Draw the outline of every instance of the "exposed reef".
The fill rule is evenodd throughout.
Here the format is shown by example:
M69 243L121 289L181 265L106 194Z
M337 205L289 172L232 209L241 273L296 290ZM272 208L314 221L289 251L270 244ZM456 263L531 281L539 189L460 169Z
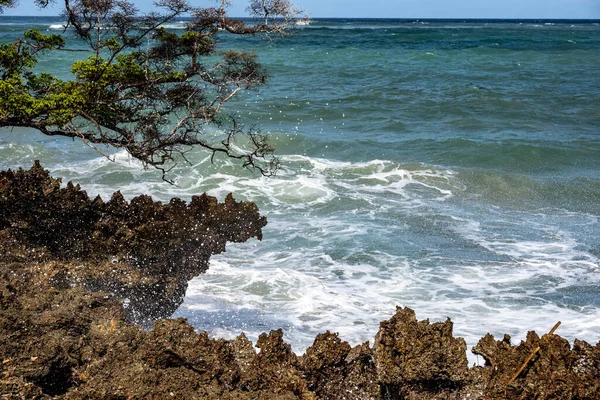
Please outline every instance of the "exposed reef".
M281 329L262 334L254 346L242 333L236 340L212 339L205 333L197 333L184 319L164 320L181 302L188 280L206 270L210 255L224 250L226 242L259 237L266 222L253 203L237 203L229 196L223 204L205 195L193 198L189 204L176 199L163 206L145 195L126 202L117 191L109 202L89 198L79 187L68 183L64 188L37 163L30 171L0 171L0 399L96 399L165 398L188 399L583 399L600 399L600 343L594 346L577 339L572 346L558 335L529 333L525 341L515 346L506 335L501 341L488 334L471 350L485 359L485 366L468 368L464 339L452 337L453 322L419 321L411 308L398 308L392 319L382 322L371 347L368 342L353 347L331 332L319 334L303 356L296 355L284 340Z
M175 197L167 204L153 201L151 197L143 195L126 202L120 192L115 192L109 202L104 202L99 196L92 200L84 191L70 182L62 189L60 179L53 178L37 162L29 171L0 171L0 242L4 249L1 261L24 263L42 268L55 287L64 289L73 286L80 286L93 292L107 291L125 302L127 319L148 326L156 319L168 317L176 310L184 297L188 281L206 270L210 256L224 251L227 242L243 242L252 237L262 238L261 230L266 224L266 218L259 215L258 209L254 203L235 201L230 194L222 204L208 195L194 196L189 204Z

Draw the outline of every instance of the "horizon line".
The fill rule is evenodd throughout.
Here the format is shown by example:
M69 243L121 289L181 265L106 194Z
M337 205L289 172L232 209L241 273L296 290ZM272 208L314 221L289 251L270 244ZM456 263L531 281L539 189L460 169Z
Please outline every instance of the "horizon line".
M361 20L396 20L419 21L427 20L432 21L436 20L441 21L466 20L477 21L477 20L498 21L596 21L600 22L600 18L557 18L521 17L348 17L343 16L339 17L308 17L309 20L333 20L338 19L342 20L346 19ZM0 18L5 17L34 17L57 18L61 17L61 15L12 15L0 14ZM253 19L252 17L246 16L234 16L233 19ZM190 17L181 17L184 18L192 18Z

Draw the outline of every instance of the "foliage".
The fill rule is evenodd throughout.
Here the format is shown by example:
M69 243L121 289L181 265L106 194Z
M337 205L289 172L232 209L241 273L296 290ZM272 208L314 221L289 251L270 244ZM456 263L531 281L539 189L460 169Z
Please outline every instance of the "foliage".
M227 17L228 2L223 0L218 7L194 8L185 0L159 0L155 4L162 12L139 13L133 4L123 0L66 0L64 15L67 21L65 32L72 32L89 47L89 57L72 64L73 80L63 80L45 72L33 73L40 53L51 51L66 51L64 35L47 35L30 29L15 43L0 43L0 127L26 127L35 129L44 134L78 138L101 153L99 145L107 145L123 149L147 166L157 167L165 175L177 160L177 155L182 156L195 147L241 160L243 167L255 168L264 174L271 174L277 169L277 159L272 156L273 149L264 136L251 129L247 131L233 117L224 115L222 106L241 91L257 88L265 83L268 76L254 54L241 51L218 51L216 37L220 34L250 35L276 33L283 34L300 13L288 0L253 0L248 9L258 22L254 25ZM163 24L188 14L191 18L180 33L167 30ZM249 148L242 150L233 143L240 132L248 136ZM0 7L14 4L9 0L1 0ZM38 5L44 6L49 1L37 0ZM221 134L215 135L215 126Z

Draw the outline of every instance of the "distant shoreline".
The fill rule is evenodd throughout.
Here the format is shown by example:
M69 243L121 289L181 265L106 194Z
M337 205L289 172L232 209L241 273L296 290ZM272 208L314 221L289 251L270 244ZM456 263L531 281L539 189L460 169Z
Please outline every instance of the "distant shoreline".
M571 19L543 18L539 19L533 18L445 18L373 18L329 17L312 17L310 21L323 22L329 21L340 22L348 21L357 22L386 22L415 23L419 22L432 23L520 23L549 23L570 24L574 23L579 24L587 24L600 23L600 19L585 19L577 18ZM9 15L0 15L0 20L6 19L23 18L33 18L37 19L52 18L63 18L58 15L49 15L45 16L35 15L17 15L13 16ZM244 20L252 20L248 17L235 17L233 18ZM179 20L191 20L191 18L182 18Z

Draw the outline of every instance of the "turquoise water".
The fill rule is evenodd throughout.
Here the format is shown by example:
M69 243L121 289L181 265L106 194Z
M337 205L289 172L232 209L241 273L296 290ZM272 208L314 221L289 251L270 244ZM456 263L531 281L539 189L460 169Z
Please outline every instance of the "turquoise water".
M55 175L78 182L91 193L106 197L119 188L128 198L144 192L164 201L175 195L187 199L204 190L222 199L230 191L235 198L255 201L269 220L262 242L229 245L226 253L213 258L209 272L192 280L185 302L174 316L186 316L196 327L217 336L232 337L244 330L253 339L262 331L281 327L296 351L302 352L319 332L331 329L353 344L373 338L379 322L393 314L396 304L416 309L419 318L453 319L456 331L471 346L487 332L523 339L527 330L547 331L561 319L560 335L596 342L600 337L600 76L600 26L595 21L461 21L317 20L288 38L272 42L259 39L221 37L222 46L256 50L271 75L270 84L257 92L246 93L227 107L248 125L257 124L272 137L282 161L282 171L274 178L263 178L239 169L224 159L213 165L201 151L190 155L191 166L179 165L173 172L179 186L164 185L157 172L143 170L125 154L117 152L114 164L77 142L45 137L27 130L4 131L0 139L0 168L28 167L38 158ZM45 30L58 27L61 20L1 17L0 33L6 41L33 24ZM66 77L75 53L54 54L39 65Z

